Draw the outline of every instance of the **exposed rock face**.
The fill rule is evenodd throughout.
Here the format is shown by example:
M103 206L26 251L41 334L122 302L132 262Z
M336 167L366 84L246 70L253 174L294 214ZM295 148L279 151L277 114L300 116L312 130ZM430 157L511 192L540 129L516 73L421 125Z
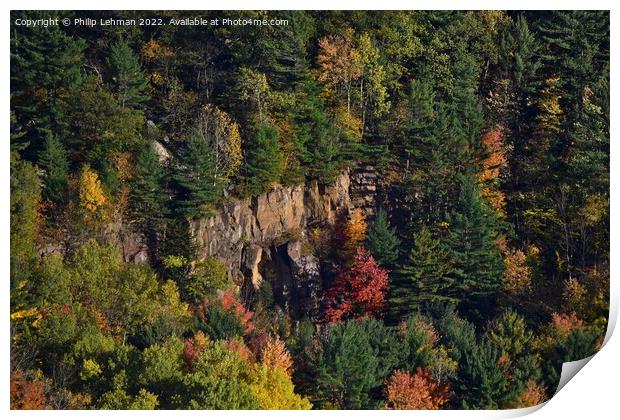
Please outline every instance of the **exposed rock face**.
M297 293L296 306L294 310L297 317L305 315L315 318L319 316L321 300L320 291L322 290L323 282L321 276L321 272L319 259L312 254L304 251L304 244L300 241L292 241L287 244L287 253L291 270L292 278L296 280L295 286Z
M135 263L142 263L147 262L149 258L148 249L144 236L136 229L131 226L127 226L121 220L108 225L105 234L104 232L105 242L114 245L121 250L124 261Z
M259 267L262 259L267 258L279 264L289 264L286 273L280 275L293 277L281 281L281 292L287 302L295 301L298 308L285 308L289 311L309 313L318 311L318 297L320 293L321 281L319 261L315 256L303 252L307 228L317 224L334 223L339 214L347 214L351 209L349 173L343 173L329 186L320 186L315 181L304 186L278 187L253 199L240 200L234 199L221 206L213 216L193 220L189 225L196 242L199 259L214 257L226 263L230 272L239 284L248 279L255 289L259 288L263 280Z
M372 217L375 212L375 202L377 190L377 181L378 175L376 170L373 166L367 165L356 167L351 176L351 184L350 191L352 206L361 209L363 215L367 217Z
M124 261L138 264L147 262L149 259L149 250L143 234L134 226L125 223L119 219L119 220L109 223L96 237L99 242L116 247L121 253ZM72 250L77 249L86 243L87 238L76 238L68 235L62 239L52 238L46 238L45 245L39 248L38 252L41 257L45 257L52 254L63 256Z

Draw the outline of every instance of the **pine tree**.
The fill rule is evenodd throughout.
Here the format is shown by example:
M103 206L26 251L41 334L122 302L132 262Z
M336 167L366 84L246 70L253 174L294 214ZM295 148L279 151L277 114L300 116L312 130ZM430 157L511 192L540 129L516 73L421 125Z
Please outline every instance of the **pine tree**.
M134 217L138 220L143 229L147 231L147 236L151 236L160 229L167 212L166 204L168 199L165 182L166 172L159 160L159 156L155 151L152 145L148 144L143 146L137 154L134 169L135 175L132 181L132 186L130 194L132 212Z
M526 98L526 95L534 93L537 82L537 74L541 65L538 52L539 48L539 44L534 33L530 30L527 19L523 15L519 15L511 25L507 26L500 39L500 52L503 56L499 64L504 77L508 79L513 86L516 97L517 103L521 106Z
M315 338L315 344L305 356L307 362L304 371L298 376L309 379L302 381L304 394L309 395L315 407L337 409L366 409L377 408L381 403L381 388L385 380L397 364L399 348L393 332L378 321L372 318L331 325Z
M193 133L185 142L184 148L181 152L174 179L177 190L176 205L179 213L189 216L198 216L208 214L221 198L223 188L226 180L215 170L215 161L213 149L207 140Z
M62 110L58 106L69 88L78 84L81 79L81 67L83 60L83 53L87 43L81 39L75 39L63 32L60 26L51 26L42 31L38 27L16 26L11 41L11 108L16 111L17 121L28 129L57 129ZM41 12L15 12L14 18L34 19L52 17Z
M337 135L326 113L324 104L319 95L320 90L315 81L308 77L296 86L301 95L294 113L295 130L294 139L299 158L309 176L324 184L328 183L335 177L341 157L341 149Z
M108 64L113 84L121 106L133 107L137 106L146 99L144 92L146 85L146 80L142 72L140 63L138 58L129 45L125 40L120 40L111 46L110 51L110 56L108 60Z
M45 171L45 182L44 195L46 199L53 203L59 203L66 196L68 184L68 176L69 164L66 151L62 143L53 134L48 133L45 143L44 149L39 153L39 164Z
M398 268L393 278L389 293L390 313L393 318L401 319L421 308L426 303L446 301L455 301L456 295L453 282L448 278L449 268L448 254L438 239L434 239L429 229L425 225L415 237L406 262Z
M377 213L376 217L367 235L367 242L369 250L378 263L383 266L389 268L393 266L399 256L400 241L396 234L395 228L390 226L388 221L386 212L381 208Z
M405 210L408 230L413 230L419 224L432 225L443 221L446 215L452 207L452 198L458 193L459 177L470 163L471 148L470 143L470 133L466 132L467 127L459 123L457 116L447 105L437 99L430 83L423 81L416 81L411 83L411 88L407 101L407 121L405 129L398 135L406 158L404 172L404 197L408 205Z
M579 111L580 104L579 100L585 86L597 78L600 71L609 60L609 13L605 11L554 11L545 19L540 21L538 29L545 44L542 56L543 65L548 76L559 75L561 83L559 87L563 92L563 107L567 110L569 115Z
M482 298L489 298L501 288L501 275L503 271L503 262L497 245L495 241L497 237L496 228L497 224L494 214L484 203L473 175L468 175L463 180L458 201L454 209L449 216L447 222L447 230L442 242L447 252L450 263L450 270L446 275L453 287L450 295L456 299L471 303L478 302Z
M261 124L256 127L253 141L249 144L246 154L247 158L245 168L245 180L243 188L246 195L253 196L260 194L264 192L280 180L282 169L282 153L279 147L277 130L273 127L265 124Z
M454 385L462 409L498 409L505 400L513 397L514 390L510 389L508 381L500 365L500 353L497 348L487 341L480 341L464 349L459 365L458 378Z

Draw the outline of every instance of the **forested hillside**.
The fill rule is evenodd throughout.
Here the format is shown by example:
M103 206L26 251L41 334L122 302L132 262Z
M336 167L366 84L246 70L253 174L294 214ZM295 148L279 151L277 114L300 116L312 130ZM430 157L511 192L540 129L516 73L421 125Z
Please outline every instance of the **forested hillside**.
M11 25L10 283L11 287L11 407L17 409L501 409L537 405L554 395L563 362L588 357L600 348L607 324L609 292L609 12L563 12L339 11L84 12L12 12L11 20L44 18L153 19L153 25ZM279 19L273 25L172 25L171 18Z

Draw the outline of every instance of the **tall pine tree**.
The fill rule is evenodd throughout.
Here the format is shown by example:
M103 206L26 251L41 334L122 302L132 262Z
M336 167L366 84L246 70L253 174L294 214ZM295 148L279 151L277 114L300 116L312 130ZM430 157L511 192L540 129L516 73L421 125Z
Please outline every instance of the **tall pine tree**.
M250 196L254 196L263 193L275 183L279 182L282 170L282 153L279 146L278 139L278 133L274 127L261 123L256 127L253 140L248 146L246 157L244 193Z
M108 60L108 64L112 81L121 106L135 107L145 100L144 90L146 86L146 80L142 72L140 63L138 58L128 43L121 39L110 47L110 56Z
M476 305L481 303L481 299L489 298L501 288L501 275L503 271L503 262L496 242L497 236L497 222L494 213L483 201L479 188L473 175L468 175L463 178L459 197L454 209L448 216L446 230L442 239L443 245L448 253L450 264L450 271L446 274L454 288L452 293L456 299Z
M399 256L399 251L400 241L396 234L395 228L391 227L387 218L387 213L381 208L377 213L376 217L367 235L367 239L368 249L379 264L390 269L397 260Z
M48 133L45 143L44 149L39 153L39 164L45 171L45 186L43 192L46 199L53 203L60 203L66 194L68 183L68 176L69 164L67 154L63 144L59 141L57 137L50 133Z
M431 231L424 225L415 236L407 260L395 271L389 292L389 298L390 316L395 319L401 319L423 308L424 304L447 301L455 301L456 297L453 281L448 277L449 267L448 253L443 247L440 241L432 237Z
M211 144L205 138L193 133L185 142L184 147L180 153L179 160L174 179L177 190L176 206L179 212L188 216L199 216L208 214L221 198L225 182L224 177L217 173L214 154Z

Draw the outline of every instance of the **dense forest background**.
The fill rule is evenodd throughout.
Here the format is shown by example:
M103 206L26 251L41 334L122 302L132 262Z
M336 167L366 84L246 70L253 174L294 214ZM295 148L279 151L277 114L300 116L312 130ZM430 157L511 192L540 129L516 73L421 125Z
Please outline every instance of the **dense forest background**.
M199 13L206 18L286 19L287 26L125 26L11 27L11 407L16 409L291 408L488 409L536 405L554 394L562 362L587 357L600 347L607 323L609 276L609 12L400 11L396 12L213 11ZM312 253L320 258L325 287L320 317L293 320L277 305L267 280L257 292L247 296L218 259L198 260L188 221L207 216L230 200L255 197L280 185L297 185L313 180L328 186L340 172L368 164L379 172L377 211L366 217L356 209L336 223L317 227L307 240ZM110 226L121 223L139 230L148 244L149 256L140 264L125 262L119 249L107 240ZM195 12L94 12L55 13L60 17L181 19ZM50 12L12 12L12 18L50 18Z

